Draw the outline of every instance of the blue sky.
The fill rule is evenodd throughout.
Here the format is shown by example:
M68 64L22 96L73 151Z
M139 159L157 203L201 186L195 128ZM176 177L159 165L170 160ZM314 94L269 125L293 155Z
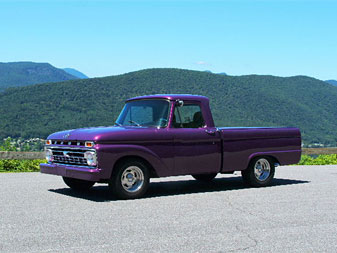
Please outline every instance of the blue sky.
M193 0L177 1L173 0L141 1L92 1L68 0L30 1L0 0L0 62L23 61L48 62L57 67L73 67L92 77L114 75L146 68L161 67L171 67L198 70L210 70L214 72L225 72L231 75L266 74L281 76L306 75L322 79L337 79L337 1L319 0L315 1L293 0L279 1L275 0L255 1L242 0L214 1Z

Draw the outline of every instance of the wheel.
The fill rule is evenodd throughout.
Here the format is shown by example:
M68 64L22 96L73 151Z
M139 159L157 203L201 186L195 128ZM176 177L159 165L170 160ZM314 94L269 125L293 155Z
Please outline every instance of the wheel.
M78 179L66 177L63 177L63 180L67 186L74 190L81 191L89 190L95 183L95 182Z
M121 163L115 168L112 176L109 182L109 187L112 192L120 199L133 199L138 198L144 195L148 189L149 183L149 170L143 162L139 160L130 159L125 162Z
M199 181L208 182L212 181L215 177L216 177L217 173L213 173L209 174L200 174L192 175L192 177Z
M269 185L274 177L275 169L274 163L271 162L270 158L264 157L257 157L252 160L249 165L247 169L241 172L244 182L251 186L256 187L261 187Z

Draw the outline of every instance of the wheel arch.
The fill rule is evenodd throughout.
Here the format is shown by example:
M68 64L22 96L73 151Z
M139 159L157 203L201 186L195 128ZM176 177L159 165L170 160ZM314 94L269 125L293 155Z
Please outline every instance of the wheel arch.
M149 170L150 176L150 178L158 177L158 175L152 164L146 159L144 157L137 155L126 155L117 159L113 166L111 176L112 176L114 171L116 171L116 167L121 166L119 165L125 162L125 161L132 160L136 160L140 161L146 165Z
M146 147L139 145L122 144L116 145L103 145L101 144L98 149L99 163L102 172L101 181L105 180L109 180L113 174L116 164L121 162L125 159L133 159L131 158L142 160L149 168L151 172L151 177L165 176L169 173L170 163L165 163L165 161L154 152Z
M264 153L255 153L250 156L249 157L247 165L248 166L244 169L246 170L251 164L254 159L259 158L267 158L276 168L276 164L278 165L280 164L278 158L272 154Z

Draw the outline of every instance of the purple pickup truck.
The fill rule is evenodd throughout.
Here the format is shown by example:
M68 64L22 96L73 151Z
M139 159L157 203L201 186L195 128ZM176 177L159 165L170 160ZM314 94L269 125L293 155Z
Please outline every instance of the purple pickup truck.
M299 163L301 155L301 136L299 128L233 127L215 127L209 105L209 99L203 96L189 95L151 95L128 99L114 126L76 129L53 133L47 138L45 147L47 163L39 165L42 173L58 175L62 176L65 183L74 190L87 190L97 182L102 183L108 183L111 190L115 196L121 199L137 198L144 195L149 186L150 178L183 175L192 175L196 180L205 181L210 181L219 173L232 173L236 171L241 171L244 182L251 186L257 187L269 185L273 178L276 166Z

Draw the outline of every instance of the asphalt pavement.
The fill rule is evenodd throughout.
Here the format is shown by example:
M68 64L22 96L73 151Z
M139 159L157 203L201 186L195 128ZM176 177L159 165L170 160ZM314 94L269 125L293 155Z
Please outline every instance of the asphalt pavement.
M76 193L65 186L61 177L36 173L22 173L0 174L0 252L337 252L337 166L286 166L277 168L272 186L263 188L247 188L243 186L239 172L234 175L220 175L211 183L199 183L189 176L153 179L148 193L143 199L120 201L109 195L108 187L103 184L97 184L87 193Z

